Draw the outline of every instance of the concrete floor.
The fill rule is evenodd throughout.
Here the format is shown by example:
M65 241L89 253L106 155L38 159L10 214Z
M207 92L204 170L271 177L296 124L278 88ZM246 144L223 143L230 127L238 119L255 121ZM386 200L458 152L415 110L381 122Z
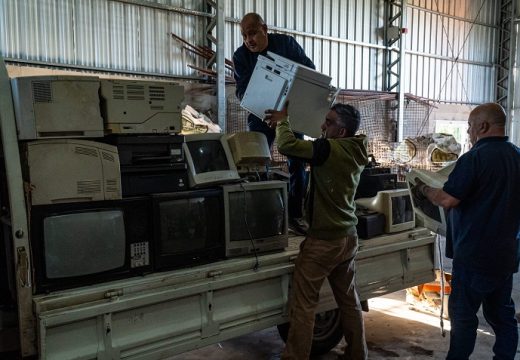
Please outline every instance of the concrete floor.
M369 350L369 360L398 358L412 360L431 359L445 359L449 344L449 333L450 325L449 320L444 320L446 336L442 337L439 324L439 317L428 312L415 310L405 301L406 291L400 291L386 296L369 300L370 311L364 314L367 341ZM244 360L268 360L272 355L281 353L284 345L278 335L276 328L270 328L264 330L200 349L175 356L169 360ZM494 334L480 313L480 323L477 338L477 344L471 360L488 360L492 358L492 348L494 341ZM343 341L329 353L313 359L318 360L328 360L337 359L342 352ZM516 274L514 282L513 298L520 312L520 275ZM516 358L520 360L520 346Z

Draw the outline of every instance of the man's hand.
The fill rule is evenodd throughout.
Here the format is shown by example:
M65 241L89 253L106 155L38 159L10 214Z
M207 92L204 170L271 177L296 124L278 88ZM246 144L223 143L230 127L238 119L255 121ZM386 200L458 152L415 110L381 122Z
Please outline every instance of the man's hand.
M281 111L277 111L273 109L266 110L265 113L264 121L267 123L270 128L275 128L277 125L277 123L286 118L287 118L288 114L288 107L289 103L287 100Z

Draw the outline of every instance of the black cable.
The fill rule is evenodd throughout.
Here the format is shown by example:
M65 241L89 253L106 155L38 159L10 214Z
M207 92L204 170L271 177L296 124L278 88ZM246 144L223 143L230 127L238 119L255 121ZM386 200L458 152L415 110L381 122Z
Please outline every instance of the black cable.
M250 230L247 219L247 201L246 196L247 192L245 188L241 182L240 187L242 188L244 196L243 199L243 205L244 221L252 246L253 251L255 258L255 263L252 270L256 271L258 270L260 265L258 256L255 244L254 245L254 240L250 231Z

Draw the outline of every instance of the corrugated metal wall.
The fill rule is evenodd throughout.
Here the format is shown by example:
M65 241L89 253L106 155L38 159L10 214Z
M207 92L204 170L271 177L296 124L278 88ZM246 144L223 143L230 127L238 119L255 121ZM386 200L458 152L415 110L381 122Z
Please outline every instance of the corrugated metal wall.
M499 1L487 0L409 0L406 15L406 24L409 33L405 35L406 43L406 68L410 68L409 77L405 80L407 92L439 101L470 103L480 103L493 100L495 91L494 80L495 73L494 66L499 33L497 23L499 16L498 12Z
M33 1L0 0L0 51L4 57L24 61L40 62L90 68L171 76L196 76L195 72L187 67L188 63L202 66L200 59L182 50L181 45L169 36L172 31L192 43L202 45L206 43L204 29L207 19L205 1L199 0L45 0ZM497 0L408 0L405 23L409 30L405 37L407 73L403 75L404 91L441 101L476 103L492 100L494 96L494 61L497 42ZM383 0L224 0L226 19L225 56L231 59L234 49L242 43L238 22L245 13L252 11L261 13L273 31L283 31L294 36L314 61L318 70L332 76L335 87L354 89L379 90L383 89L383 41L378 30L383 26Z
M30 62L40 62L117 71L144 73L156 75L189 75L194 72L186 67L186 63L198 63L196 58L188 59L177 42L169 34L173 32L193 43L198 43L204 31L206 17L170 10L174 7L200 11L204 2L193 0L169 0L158 2L148 2L156 7L139 6L137 1L77 0L36 0L30 1L0 0L0 49L3 56L9 59L17 59Z

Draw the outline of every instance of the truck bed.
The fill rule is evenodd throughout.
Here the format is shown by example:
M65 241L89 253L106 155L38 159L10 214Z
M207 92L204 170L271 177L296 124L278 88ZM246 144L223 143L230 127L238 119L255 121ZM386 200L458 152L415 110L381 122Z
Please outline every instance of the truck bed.
M81 359L159 359L286 322L290 280L301 237L291 237L286 251L258 255L259 267L254 271L255 257L235 258L196 267L152 274L33 297L33 306L37 326L39 354L42 359L76 358ZM434 237L424 227L361 241L357 259L357 286L363 300L434 280ZM319 312L337 307L328 284L321 291Z

